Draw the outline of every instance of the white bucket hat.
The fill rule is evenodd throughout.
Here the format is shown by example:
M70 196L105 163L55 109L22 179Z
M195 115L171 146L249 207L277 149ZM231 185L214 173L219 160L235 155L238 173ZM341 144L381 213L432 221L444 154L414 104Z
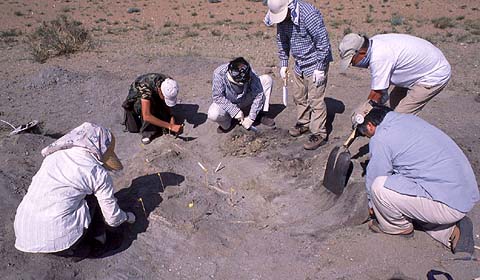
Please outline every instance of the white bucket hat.
M268 3L267 3L269 10L267 14L272 24L276 24L281 22L286 18L288 11L288 5L291 0L268 0Z
M165 102L167 106L172 107L176 105L177 101L178 89L178 85L176 81L172 79L168 78L162 82L161 86L161 90L164 97Z
M340 72L343 74L351 63L352 57L359 51L362 46L364 42L365 38L355 33L350 33L345 35L339 45L340 59L341 57L340 66Z

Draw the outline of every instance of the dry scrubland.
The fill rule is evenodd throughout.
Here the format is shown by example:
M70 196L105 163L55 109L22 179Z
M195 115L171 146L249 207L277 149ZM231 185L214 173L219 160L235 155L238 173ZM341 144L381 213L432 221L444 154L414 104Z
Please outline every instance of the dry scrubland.
M0 118L18 125L36 119L42 123L34 132L8 137L9 126L0 125L0 259L0 275L6 279L424 279L427 272L432 269L450 272L456 279L472 279L480 276L479 262L452 260L455 256L419 231L411 241L370 233L362 222L365 216L363 171L366 163L365 139L358 140L352 146L354 169L345 193L340 197L333 196L320 186L328 152L349 134L351 110L366 97L369 87L368 72L351 68L346 75L339 75L336 61L331 67L327 96L331 132L329 144L316 152L305 152L300 145L306 140L288 137L287 130L295 120L293 106L281 106L274 28L267 28L262 23L266 8L261 1L120 1L22 1L8 0L0 3L0 74ZM117 136L118 153L126 168L113 176L121 205L135 211L139 220L135 225L125 228L125 240L121 248L98 259L89 259L76 263L41 255L22 254L14 249L13 221L16 208L41 162L40 149L83 121L96 122L111 128ZM338 43L345 33L364 32L369 35L392 32L408 33L425 38L442 49L453 68L453 77L446 90L428 104L421 116L446 132L458 143L470 160L478 178L480 174L480 96L478 72L480 61L480 5L478 1L312 1L323 13L336 59ZM275 83L272 109L276 116L277 130L262 129L258 136L237 128L227 135L216 135L214 125L205 119L210 100L211 76L214 68L235 56L245 56L259 73L272 73ZM180 82L181 103L176 110L185 125L184 140L164 135L147 146L141 146L138 135L122 133L120 105L132 80L139 74L156 71L168 73ZM480 205L469 214L475 225L476 243L480 245ZM73 31L73 37L55 33L59 25ZM50 41L55 48L48 47L40 38L63 39ZM224 167L218 172L212 172L220 161ZM196 162L200 162L208 169L205 173ZM145 213L137 201L144 200Z

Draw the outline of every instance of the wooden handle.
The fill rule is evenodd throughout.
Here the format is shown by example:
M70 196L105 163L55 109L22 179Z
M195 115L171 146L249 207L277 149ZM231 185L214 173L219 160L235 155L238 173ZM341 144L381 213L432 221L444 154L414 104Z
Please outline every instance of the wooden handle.
M356 138L356 129L354 129L350 135L346 140L343 145L347 150L348 148L348 147L352 144L354 139Z

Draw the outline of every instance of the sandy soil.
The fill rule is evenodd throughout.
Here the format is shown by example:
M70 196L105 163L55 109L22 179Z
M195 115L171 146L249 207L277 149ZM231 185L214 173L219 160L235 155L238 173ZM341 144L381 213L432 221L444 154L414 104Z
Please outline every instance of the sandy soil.
M0 251L2 279L426 279L427 272L432 269L448 272L456 279L472 279L480 276L479 262L454 260L456 256L422 232L416 232L413 239L374 234L362 223L366 216L363 168L368 157L363 153L367 139L360 139L351 146L354 168L344 195L336 197L321 186L327 156L331 149L342 142L350 132L349 112L367 96L369 88L368 71L350 69L347 75L339 75L337 62L332 65L327 93L327 102L332 130L329 143L317 151L307 152L301 147L306 138L292 139L286 131L295 121L294 106L281 106L281 84L278 75L274 28L267 28L262 23L266 8L260 1L152 1L97 0L81 1L17 1L0 2L0 75L0 118L18 126L35 118L42 123L32 132L9 137L9 126L0 125ZM45 255L25 254L14 249L13 221L16 208L41 162L40 149L85 121L96 122L112 129L117 136L117 153L124 163L126 169L113 175L120 204L136 212L138 223L125 228L125 239L121 247L100 257L75 263ZM421 116L446 132L458 143L472 163L478 181L480 174L480 112L479 69L480 25L478 1L376 1L362 5L344 0L326 2L312 1L323 12L335 54L339 42L345 31L365 32L369 35L386 32L406 32L429 39L442 49L453 68L453 77L448 87L426 106ZM259 126L260 134L247 132L238 127L226 135L216 135L216 125L206 120L206 113L211 101L211 76L214 68L235 56L245 56L258 72L272 74L275 81L272 106L277 125L276 129ZM175 110L178 117L186 122L182 139L164 135L146 146L140 145L140 136L123 132L121 104L134 77L147 72L164 72L178 79L181 88L180 103ZM42 65L32 60L26 36L43 22L53 19L61 13L81 22L92 33L95 49L66 57L52 58ZM476 244L480 244L480 206L476 206L469 215L474 222ZM434 26L434 20L444 16L453 26L442 29ZM209 170L205 172L198 166L199 161ZM128 13L128 9L136 7L140 12ZM221 161L219 172L213 172Z

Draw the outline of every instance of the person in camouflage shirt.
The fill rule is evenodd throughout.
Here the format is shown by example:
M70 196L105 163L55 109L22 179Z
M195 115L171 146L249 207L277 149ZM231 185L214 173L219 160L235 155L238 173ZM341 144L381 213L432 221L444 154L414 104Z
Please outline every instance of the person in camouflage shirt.
M176 106L178 91L178 87L177 82L164 74L154 73L149 73L137 77L130 87L128 96L122 106L127 112L131 112L139 121L139 131L142 135L142 143L146 144L150 143L153 137L161 132L162 129L166 129L176 134L180 133L182 126L175 123L175 119L171 112L170 107ZM132 131L127 126L127 130Z

